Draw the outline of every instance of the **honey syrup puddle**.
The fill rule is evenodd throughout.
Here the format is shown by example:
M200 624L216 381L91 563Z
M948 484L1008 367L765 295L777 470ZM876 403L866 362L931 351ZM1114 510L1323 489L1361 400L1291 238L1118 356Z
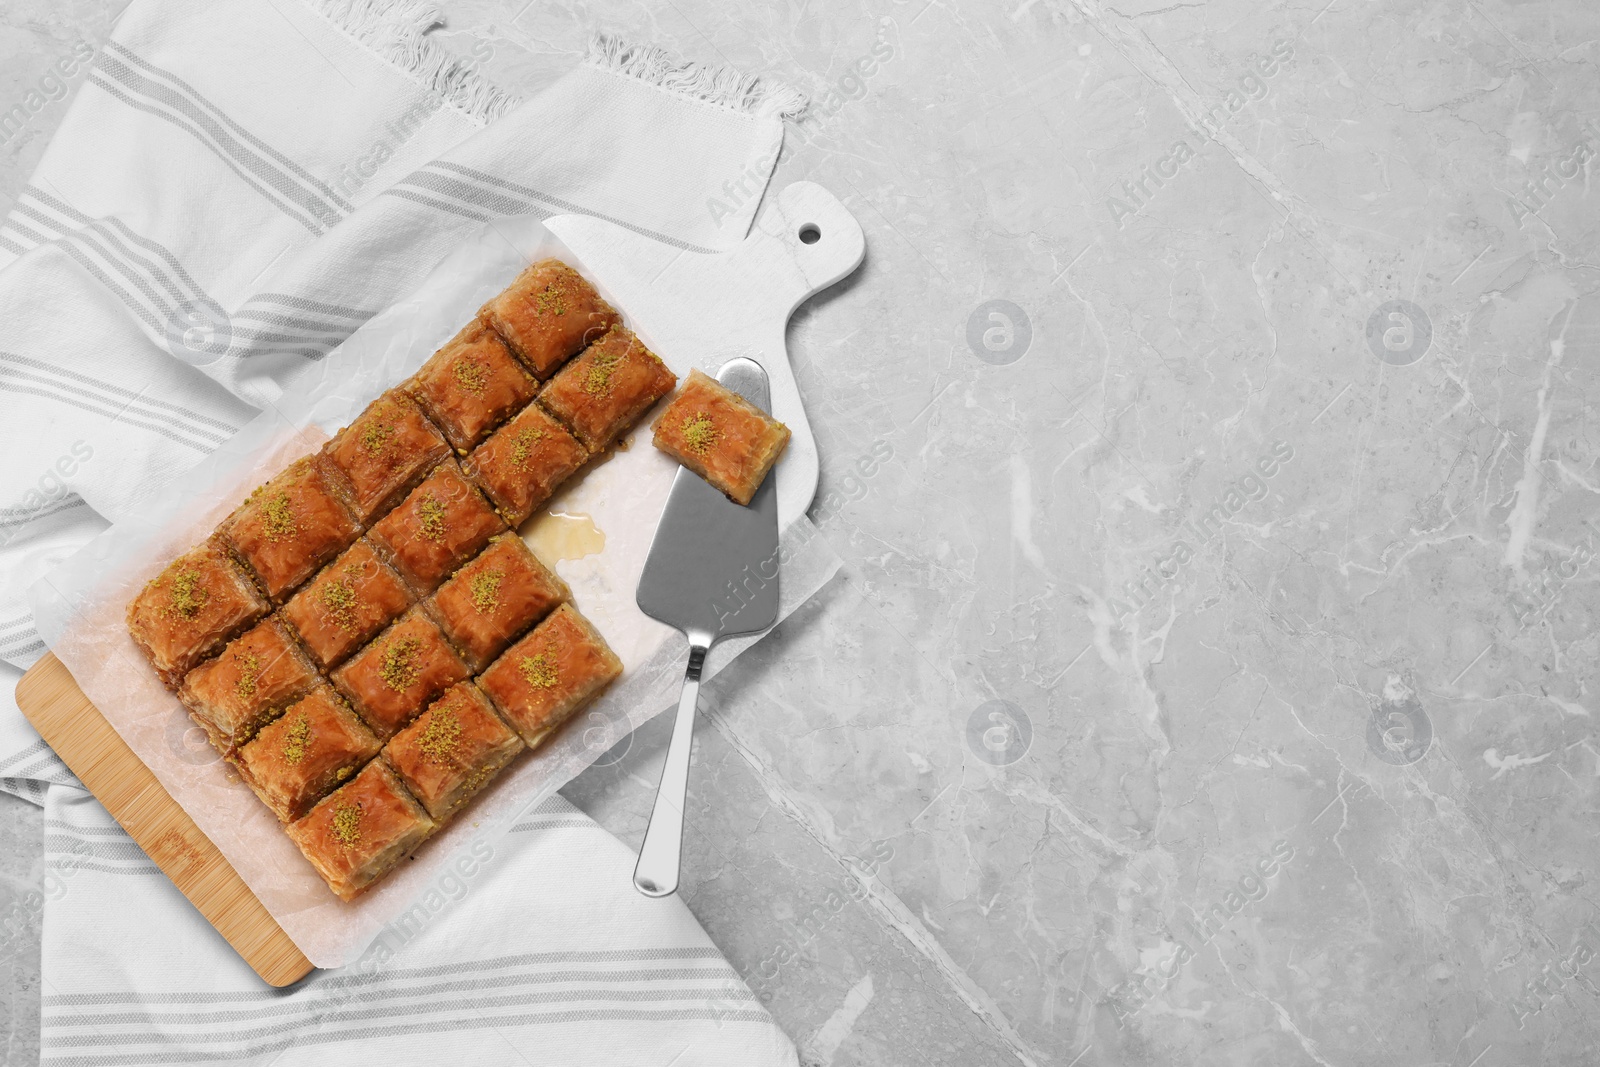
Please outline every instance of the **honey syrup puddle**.
M538 558L548 566L553 566L562 561L575 560L603 551L606 540L604 532L597 527L589 515L579 512L549 511L535 518L522 536Z

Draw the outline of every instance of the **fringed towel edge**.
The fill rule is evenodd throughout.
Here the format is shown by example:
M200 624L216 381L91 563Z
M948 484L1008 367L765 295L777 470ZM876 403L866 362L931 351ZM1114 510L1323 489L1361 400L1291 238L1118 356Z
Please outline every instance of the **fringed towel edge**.
M522 102L488 80L473 67L425 35L428 30L444 21L437 7L425 0L304 0L332 24L481 126L491 123Z
M597 32L591 39L587 61L590 65L705 103L756 117L799 120L810 106L808 98L797 90L759 75L746 75L731 67L706 65L680 59L660 47L634 44L614 35Z

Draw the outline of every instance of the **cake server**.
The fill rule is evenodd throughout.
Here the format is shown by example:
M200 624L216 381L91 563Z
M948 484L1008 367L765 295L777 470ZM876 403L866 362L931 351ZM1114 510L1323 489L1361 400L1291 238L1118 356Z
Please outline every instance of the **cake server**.
M688 469L679 468L667 499L639 583L636 602L644 613L683 632L689 640L689 662L656 800L633 878L637 890L653 898L672 894L678 888L683 826L692 739L702 669L711 646L722 637L759 632L775 624L778 610L778 527L775 471L769 474L747 507L738 505ZM753 359L737 358L722 366L717 381L763 411L771 411L767 373Z

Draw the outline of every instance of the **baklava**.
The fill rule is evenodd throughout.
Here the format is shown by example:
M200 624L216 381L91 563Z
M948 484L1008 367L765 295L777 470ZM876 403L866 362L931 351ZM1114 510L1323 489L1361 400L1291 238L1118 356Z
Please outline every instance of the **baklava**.
M540 381L546 380L566 361L621 320L615 311L576 270L557 260L547 259L530 265L502 293L482 307L479 318L495 331Z
M384 757L435 822L443 824L524 748L522 740L497 716L481 691L469 681L453 686L410 725L393 737L383 748Z
M588 461L588 451L564 426L537 404L531 404L476 449L463 463L464 469L484 491L509 525L518 528L537 508L546 502L560 485Z
M518 636L572 596L564 582L540 562L517 534L511 533L497 536L483 552L460 569L435 592L428 604L451 642L473 670L479 672Z
M478 552L494 534L505 532L507 527L479 490L468 480L454 460L446 460L397 507L370 529L369 536L375 546L420 596L430 592L452 572Z
M568 604L564 604L498 658L478 681L504 719L513 726L531 749L596 696L622 672L622 664L589 621Z
M251 495L218 529L275 605L280 603L323 565L354 541L361 531L356 519L341 497L320 456L307 456L298 460Z
M398 574L383 561L369 540L362 537L295 595L281 611L320 668L331 670L412 605L414 598Z
M355 777L319 802L307 815L285 828L305 857L340 898L349 902L418 847L435 828L432 820L382 759L374 759Z
M334 690L322 683L263 728L239 752L240 773L256 794L285 824L300 818L317 802L377 755L382 745Z
M470 676L471 671L453 649L436 624L419 608L413 608L363 649L332 673L331 680L356 710L368 727L380 738L387 739L406 724L443 691Z
M741 505L747 505L789 442L790 429L699 370L692 370L685 384L654 423L653 444Z
M130 634L168 688L176 688L190 669L268 613L270 605L219 540L210 539L174 560L142 589L129 606L126 619Z
M363 526L390 509L439 462L450 454L450 445L409 396L396 389L373 401L354 422L344 428L324 447L324 453L346 480L351 506Z
M537 384L492 329L475 319L427 361L406 387L410 394L460 453L465 454L513 414L528 404L537 392Z
M283 709L309 692L321 680L314 666L278 618L272 616L227 645L217 657L191 670L177 694L218 750L229 759L264 725L277 717Z
M677 385L675 374L627 328L616 324L563 369L541 391L538 402L563 422L592 454L603 450Z
M577 271L553 259L532 264L405 382L378 397L313 455L300 457L250 494L204 542L168 564L127 606L128 632L160 676L340 899L353 900L461 811L526 749L540 744L621 675L624 665L571 603L571 590L513 531L677 385L676 377ZM769 444L770 457L756 450L722 458L695 451L709 475L758 485L782 446ZM728 445L744 431L719 425L710 442ZM698 412L749 414L702 398ZM694 441L667 433L661 447L688 449ZM706 396L697 379L684 395Z

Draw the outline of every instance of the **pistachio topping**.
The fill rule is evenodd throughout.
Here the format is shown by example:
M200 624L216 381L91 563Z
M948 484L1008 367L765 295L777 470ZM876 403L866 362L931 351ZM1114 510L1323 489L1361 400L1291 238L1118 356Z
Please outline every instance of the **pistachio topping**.
M357 629L356 609L360 601L353 583L348 577L332 577L322 586L319 592L320 601L330 617L339 628L347 633L354 633Z
M547 435L543 428L535 427L525 427L519 430L513 442L512 455L512 463L518 470L526 470L534 449Z
M419 749L426 759L439 763L448 763L458 747L462 731L462 726L453 708L445 704L435 706L429 714L417 743Z
M361 810L358 805L347 803L336 807L331 822L331 830L335 838L348 849L356 846L361 840Z
M558 681L557 667L553 659L547 653L541 653L523 657L518 664L518 668L525 681L533 688L546 689L553 687Z
M377 456L385 450L395 434L395 425L391 423L375 419L362 430L359 440L360 448L370 456Z
M422 641L414 637L405 637L397 640L390 640L385 646L381 655L379 673L385 684L396 692L403 692L414 683L422 667L421 659Z
M295 513L287 493L280 492L261 502L260 508L263 518L263 529L267 540L276 543L295 537L297 530Z
M704 412L700 412L686 418L681 426L685 447L696 454L703 454L718 440L719 432L710 415Z
M236 656L240 671L234 687L238 699L247 701L253 697L257 691L259 678L262 670L262 664L255 654L249 652Z
M470 576L468 580L469 591L473 605L480 614L490 614L499 607L499 592L504 576L503 572L498 570L483 570Z
M595 351L591 363L585 372L583 388L590 396L604 396L610 392L613 372L622 359L621 355L614 353L603 353Z
M462 389L473 396L479 396L485 391L489 377L489 368L485 362L468 356L463 356L456 359L452 366L453 376Z
M542 315L563 315L567 309L564 297L564 293L558 282L552 282L543 289L535 300L535 310Z
M165 613L187 619L192 619L203 609L210 599L210 592L204 585L200 573L185 564L173 569Z
M306 716L302 711L287 727L281 749L281 754L284 762L292 766L297 765L304 759L311 736L311 726Z
M447 508L445 504L437 495L429 493L422 498L418 506L418 512L420 519L420 533L427 540L437 543L443 542L446 531Z

